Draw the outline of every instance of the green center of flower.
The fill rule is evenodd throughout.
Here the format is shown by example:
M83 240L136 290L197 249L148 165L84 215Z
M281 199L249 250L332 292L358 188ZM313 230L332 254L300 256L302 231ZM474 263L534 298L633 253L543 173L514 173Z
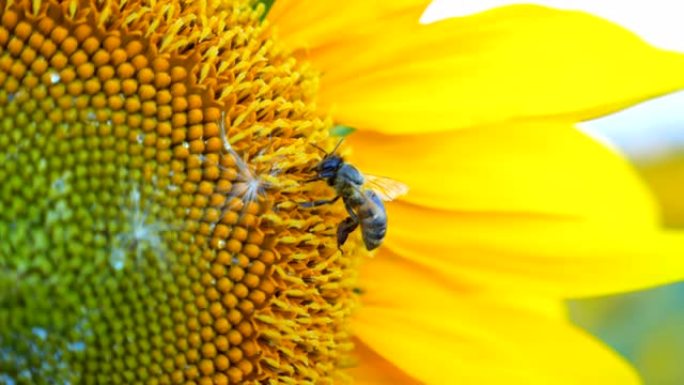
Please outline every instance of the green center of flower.
M173 3L161 2L112 4L40 1L8 3L0 13L0 326L0 383L222 384L260 381L298 384L331 382L338 378L350 347L347 322L354 303L354 258L337 252L334 233L345 212L338 205L303 211L297 203L331 194L321 186L303 185L320 156L307 143L328 143L326 125L311 107L317 81L316 75L304 69L271 39L259 22L262 6L254 10L246 1Z

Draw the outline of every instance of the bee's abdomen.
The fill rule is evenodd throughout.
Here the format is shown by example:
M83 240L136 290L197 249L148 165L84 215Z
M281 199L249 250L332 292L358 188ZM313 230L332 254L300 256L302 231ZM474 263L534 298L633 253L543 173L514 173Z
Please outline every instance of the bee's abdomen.
M365 193L368 199L359 208L359 217L361 224L363 240L365 245L368 250L372 250L380 246L386 234L387 228L387 217L384 205L381 199L371 190L367 190Z

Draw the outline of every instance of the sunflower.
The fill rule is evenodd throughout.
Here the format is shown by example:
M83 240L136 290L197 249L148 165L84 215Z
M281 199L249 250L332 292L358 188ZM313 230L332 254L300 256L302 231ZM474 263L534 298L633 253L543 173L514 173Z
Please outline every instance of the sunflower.
M426 2L348 2L336 9L320 1L278 1L265 20L265 6L248 1L144 2L2 1L0 36L0 325L0 381L7 383L158 384L495 383L636 383L631 368L566 322L559 299L638 288L682 278L684 237L661 232L652 200L623 159L575 131L572 124L684 86L681 74L684 57L651 48L623 30L584 14L521 5L423 26L416 22ZM330 151L337 140L328 131L337 124L356 128L342 150L359 169L397 178L411 185L411 195L388 208L391 224L385 247L370 259L356 233L339 249L336 240L337 225L348 215L340 203L307 208L301 203L331 198L333 191L323 183L309 183L322 156L315 146Z

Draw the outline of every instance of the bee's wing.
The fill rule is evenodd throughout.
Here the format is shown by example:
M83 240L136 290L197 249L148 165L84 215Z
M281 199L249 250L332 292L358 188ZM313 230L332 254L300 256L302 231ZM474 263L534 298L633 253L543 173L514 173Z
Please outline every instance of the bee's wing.
M372 190L384 201L390 201L408 193L409 188L407 185L389 178L379 176L364 174L365 182L363 186Z

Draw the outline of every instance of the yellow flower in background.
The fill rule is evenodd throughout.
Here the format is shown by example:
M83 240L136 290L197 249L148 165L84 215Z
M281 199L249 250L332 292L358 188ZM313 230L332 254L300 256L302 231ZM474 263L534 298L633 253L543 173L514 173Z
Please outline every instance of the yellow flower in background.
M426 1L350 2L340 7L317 1L278 1L262 25L263 7L239 0L219 2L7 2L0 10L0 344L0 381L7 383L216 384L261 383L316 384L357 383L636 383L632 369L565 321L560 298L628 290L684 277L684 235L661 232L652 199L622 159L574 130L572 124L684 86L682 56L653 49L625 31L587 15L526 6L513 7L427 25L416 23ZM366 258L357 235L339 253L334 232L346 214L341 204L304 209L298 203L332 196L324 184L306 184L321 156L311 144L331 149L336 140L327 134L333 122L357 128L346 144L360 169L408 182L412 194L388 208L391 228L384 247L373 259Z
M684 201L682 197L684 194L684 183L682 183L684 176L684 150L680 150L676 153L664 158L639 164L637 166L641 174L657 196L662 207L664 223L668 226L675 227L684 227Z

